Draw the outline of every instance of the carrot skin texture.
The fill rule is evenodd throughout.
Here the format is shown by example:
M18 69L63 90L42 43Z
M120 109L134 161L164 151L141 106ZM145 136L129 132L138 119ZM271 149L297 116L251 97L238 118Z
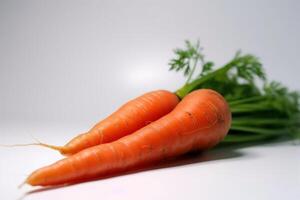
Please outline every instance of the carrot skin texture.
M231 121L231 115L228 104L222 96L213 90L205 89L201 89L188 94L176 107L173 111L154 122L140 129L134 133L113 142L92 147L84 150L76 154L33 172L27 179L27 183L34 186L38 185L43 186L66 184L78 181L79 180L100 177L108 174L121 172L145 165L154 163L163 159L181 155L191 151L208 149L214 146L222 140L226 135L230 127Z
M81 134L73 139L64 146L59 148L61 153L65 155L71 155L89 147L114 141L122 137L132 133L147 125L147 124L156 120L173 110L179 102L178 97L174 93L164 90L158 90L147 93L128 102L122 106L116 111L108 117L98 123L89 131L87 133Z

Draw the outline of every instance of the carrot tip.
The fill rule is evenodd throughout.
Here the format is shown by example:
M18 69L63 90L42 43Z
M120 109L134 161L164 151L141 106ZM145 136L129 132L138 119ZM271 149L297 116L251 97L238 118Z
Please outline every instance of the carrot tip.
M36 145L38 145L49 148L55 150L56 150L62 153L64 148L62 146L58 146L42 143L36 143Z
M27 182L27 180L23 181L19 186L18 184L18 189L21 189Z

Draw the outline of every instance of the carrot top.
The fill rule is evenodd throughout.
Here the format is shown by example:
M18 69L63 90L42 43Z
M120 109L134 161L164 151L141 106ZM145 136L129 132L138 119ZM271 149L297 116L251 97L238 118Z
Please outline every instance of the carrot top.
M278 82L274 81L268 81L262 64L256 56L249 54L243 54L239 50L235 55L228 63L221 67L216 68L213 62L206 60L199 42L193 45L190 41L186 41L185 48L179 48L174 50L175 58L169 61L170 70L181 71L187 78L186 83L175 92L181 99L194 90L202 88L207 88L215 90L222 94L229 103L232 114L232 125L229 133L223 142L243 142L258 141L283 136L289 136L289 138L300 138L300 113L299 102L300 97L298 91L291 91Z

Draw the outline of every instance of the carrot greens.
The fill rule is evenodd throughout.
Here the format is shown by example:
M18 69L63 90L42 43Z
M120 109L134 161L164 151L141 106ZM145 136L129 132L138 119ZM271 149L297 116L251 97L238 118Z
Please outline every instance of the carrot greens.
M300 122L299 93L295 91L291 91L278 82L274 81L268 81L262 64L256 56L249 54L244 54L239 50L232 59L228 63L223 66L216 68L214 63L210 61L206 61L199 42L193 45L190 41L186 41L185 48L179 48L174 50L175 58L169 61L170 70L181 71L187 77L187 81L181 88L176 91L177 96L181 99L194 90L202 88L207 88L215 90L222 94L229 103L232 114L232 123L230 131L223 142L228 142L232 143L243 142L257 141L284 136L300 138Z

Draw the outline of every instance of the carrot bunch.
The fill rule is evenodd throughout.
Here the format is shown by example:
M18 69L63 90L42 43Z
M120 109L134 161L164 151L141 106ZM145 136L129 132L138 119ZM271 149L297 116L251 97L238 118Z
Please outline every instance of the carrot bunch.
M185 49L175 49L176 58L170 61L170 70L183 71L187 79L186 84L174 93L164 90L159 90L147 93L130 101L122 106L115 112L97 124L87 132L79 135L63 146L56 146L45 144L39 144L59 151L67 157L53 164L37 170L26 179L26 183L35 186L48 186L66 184L122 172L143 166L151 165L164 159L178 156L193 151L205 150L213 147L223 140L225 142L240 142L255 141L285 135L297 135L293 134L299 132L299 95L295 92L290 92L285 88L273 82L268 85L260 62L253 55L243 55L239 53L228 63L224 66L214 70L212 62L206 62L200 48L199 43L193 45L187 41ZM264 80L264 89L259 88L255 83L255 79ZM283 119L286 121L273 125L272 123ZM292 128L297 131L292 132L286 128ZM229 135L225 137L229 131Z
M93 131L80 136L63 147L65 149L81 149L85 144L89 147L72 155L49 166L40 169L34 172L27 178L26 183L34 186L39 185L43 186L64 184L97 177L132 169L141 166L152 164L163 159L177 156L192 151L208 149L215 145L224 138L230 128L231 117L228 105L223 97L215 91L203 89L195 91L186 96L171 112L124 137L117 139L103 144L104 140L100 138L105 137L109 138L110 132L94 134ZM176 95L168 97L170 102L177 103L178 99ZM119 115L117 111L114 115L105 120L115 120L119 119ZM118 125L118 120L113 130L119 129L122 133L123 127ZM133 118L140 117L131 112L128 115ZM101 129L108 131L104 125ZM157 107L154 103L149 105ZM127 125L123 125L130 127L129 121Z

